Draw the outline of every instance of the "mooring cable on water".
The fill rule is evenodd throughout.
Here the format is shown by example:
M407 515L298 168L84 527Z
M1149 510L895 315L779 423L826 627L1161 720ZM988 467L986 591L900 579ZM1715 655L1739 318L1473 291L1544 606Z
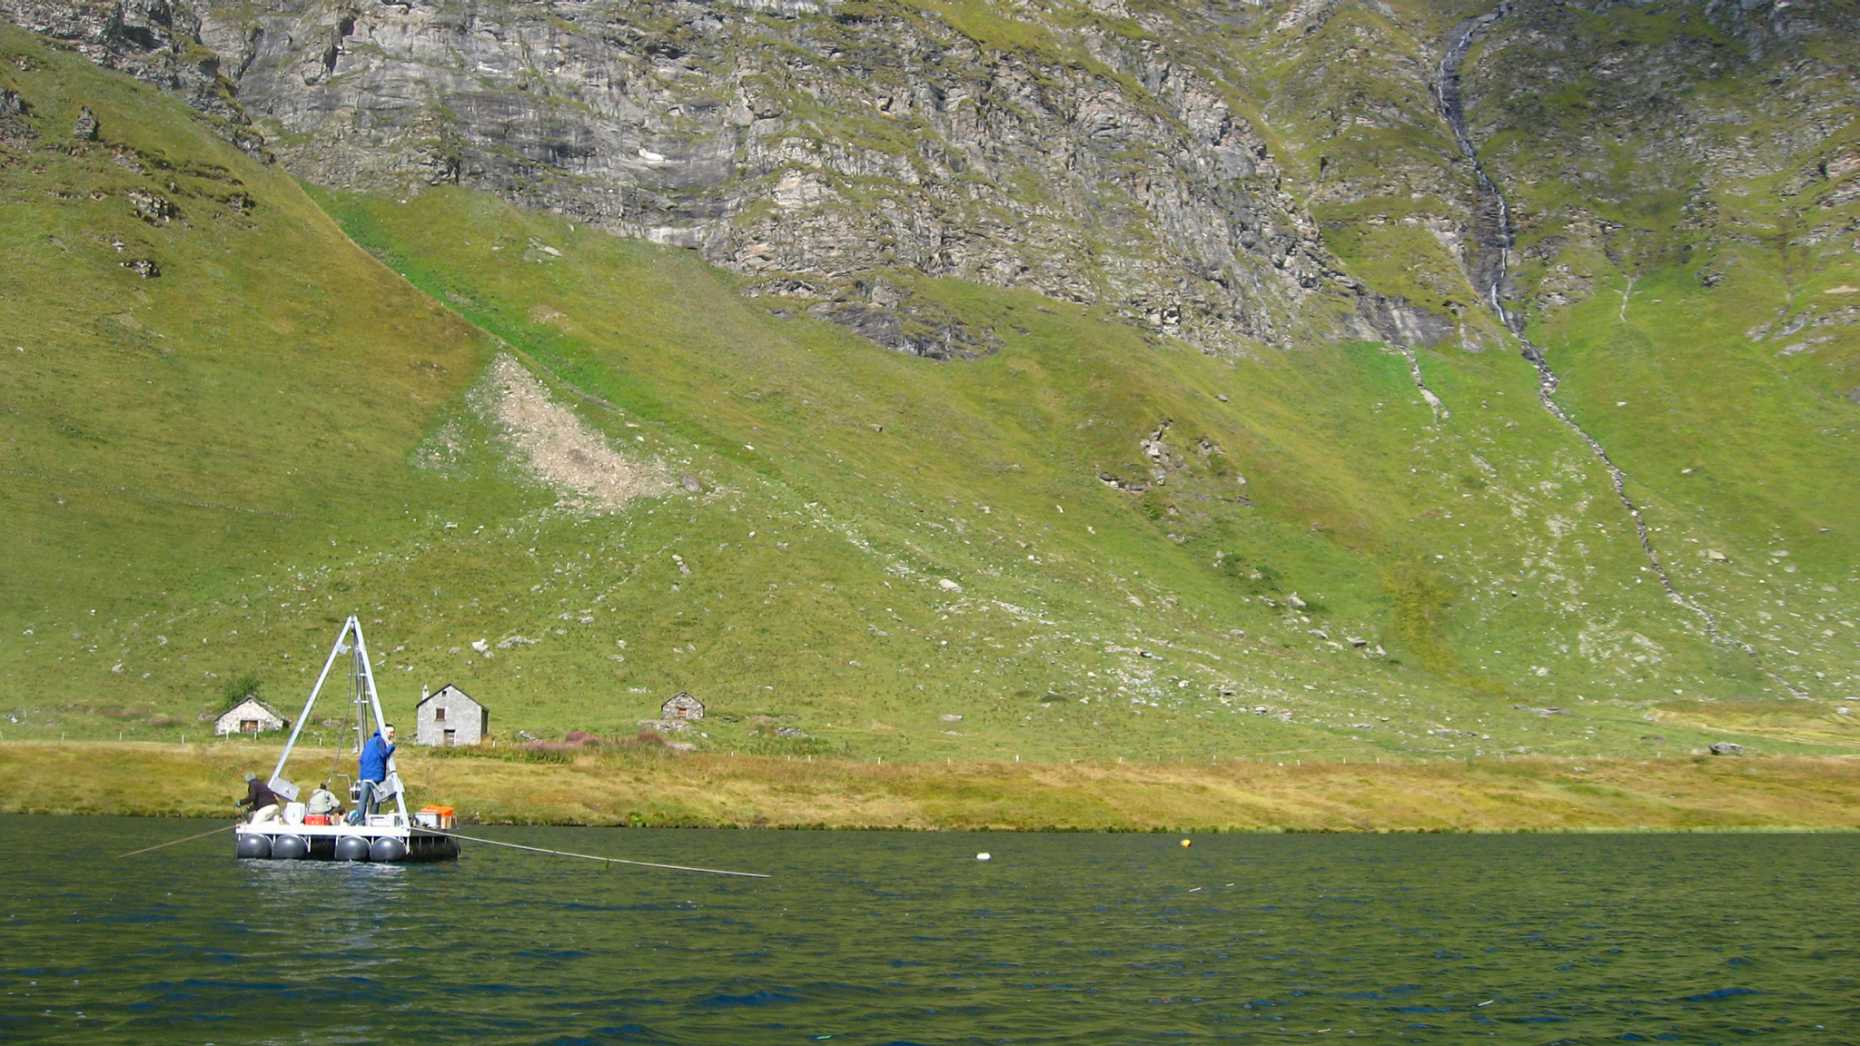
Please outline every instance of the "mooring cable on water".
M707 868L578 853L514 843L425 828L415 827L413 833L441 837L550 855L597 861L609 864L619 864L668 870L751 878L772 878L770 874L742 871ZM237 822L192 835L117 855L116 859L126 858L205 838L237 827Z
M741 871L705 868L584 854L495 840L426 828L413 828L414 833L442 837L551 855L598 861L613 864L621 864L661 869L751 878L772 878L770 874Z
M116 859L121 859L146 853L213 835L237 827L236 823L224 825L205 832L117 855Z

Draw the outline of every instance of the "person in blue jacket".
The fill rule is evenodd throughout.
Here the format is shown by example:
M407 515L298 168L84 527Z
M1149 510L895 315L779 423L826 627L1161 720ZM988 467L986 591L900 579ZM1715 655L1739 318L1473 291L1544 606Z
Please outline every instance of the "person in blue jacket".
M394 742L395 728L390 724L384 724L365 744L360 755L358 775L360 794L356 810L351 816L355 823L366 823L367 816L375 812L377 804L377 790L387 777L389 760L396 749Z

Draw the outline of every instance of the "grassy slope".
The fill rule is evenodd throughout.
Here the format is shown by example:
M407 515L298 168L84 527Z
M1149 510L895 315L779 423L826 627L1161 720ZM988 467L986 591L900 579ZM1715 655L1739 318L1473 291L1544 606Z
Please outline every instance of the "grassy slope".
M72 157L44 142L3 170L5 248L38 262L0 276L0 300L34 305L21 339L59 364L20 370L2 424L25 465L3 496L28 548L0 606L6 736L198 734L225 678L254 671L280 705L296 702L344 612L369 622L389 706L402 715L422 685L455 680L490 703L497 730L628 732L675 688L689 687L711 702L706 743L755 752L921 759L1200 759L1242 751L1271 758L1477 751L1675 751L1721 735L1697 709L1649 728L1657 699L1751 697L1764 685L1744 659L1696 640L1682 615L1641 582L1632 536L1586 451L1535 409L1529 372L1501 355L1428 358L1428 378L1454 412L1437 424L1409 385L1404 362L1371 346L1329 346L1238 363L1218 361L1040 298L937 282L917 289L1003 335L1002 353L973 365L939 365L883 353L833 327L778 316L689 255L611 238L456 191L409 201L324 198L352 236L407 276L411 289L351 246L289 182L218 144L176 105L11 34L3 77L34 105L46 140L63 134L80 99L99 109L109 138L224 165L259 202L248 218L225 218L184 194L187 222L152 230L125 216L119 197L55 199L58 186L122 191L103 146ZM618 516L583 518L520 473L465 391L496 340L519 355L620 447L702 479L707 492L639 502ZM1097 477L1145 478L1141 439L1165 418L1179 470L1142 497L1109 490ZM1829 715L1813 730L1742 734L1774 747L1837 751L1854 743L1848 724ZM138 282L96 237L113 228L149 244L167 274ZM1390 659L1369 659L1343 645L1351 634L1388 647ZM1512 704L1569 704L1575 714L1539 719ZM534 639L481 657L469 642ZM765 737L758 715L810 736ZM459 448L442 467L422 467L442 443ZM73 410L78 389L100 398L101 410ZM118 343L117 328L142 332L139 352ZM1301 615L1283 605L1294 590L1313 606ZM69 416L94 440L63 435Z
M152 103L147 91L2 28L8 80L19 81L42 137L10 151L2 169L8 203L0 224L9 263L0 274L0 296L9 304L1 436L13 480L0 489L18 553L9 562L7 611L28 618L59 605L72 590L112 591L132 606L147 605L172 586L218 569L224 548L297 548L340 531L337 519L370 486L395 499L411 496L401 458L418 438L423 418L470 380L483 359L483 338L348 249L340 233L283 173L247 161L179 107ZM67 132L80 102L94 108L105 138L67 154ZM160 226L136 219L129 195L155 193L179 208L180 217ZM152 257L164 274L144 281L118 262ZM256 202L243 213L226 201L239 193ZM30 55L30 73L13 66L19 54Z
M1573 295L1573 305L1534 317L1535 335L1563 380L1559 399L1627 471L1674 581L1718 616L1726 632L1756 646L1765 665L1814 697L1852 700L1860 691L1855 596L1860 590L1860 487L1852 480L1860 465L1860 325L1835 323L1784 336L1791 322L1825 320L1860 299L1860 261L1851 236L1860 208L1811 172L1860 142L1860 111L1848 89L1854 64L1850 51L1778 42L1766 65L1682 6L1567 18L1536 36L1504 37L1501 51L1475 57L1483 70L1547 69L1537 49L1620 50L1625 67L1650 71L1644 77L1586 82L1580 91L1515 90L1483 102L1471 118L1498 127L1482 150L1520 215L1521 285L1527 292L1555 286ZM1808 111L1828 135L1799 132ZM1736 162L1701 157L1714 148Z
M1520 720L1503 701L1518 654L1465 650L1466 632L1552 628L1577 616L1563 606L1478 588L1515 550L1483 547L1517 525L1511 510L1540 482L1592 483L1554 429L1472 416L1451 431L1432 429L1395 359L1369 348L1341 348L1232 367L1170 346L1146 347L1128 332L1047 302L944 284L922 289L1011 335L1000 357L953 368L879 353L811 321L780 321L729 294L728 280L686 257L579 231L461 194L433 193L405 205L349 198L331 203L352 231L412 279L585 393L634 410L614 420L723 479L750 470L733 512L669 503L641 515L667 514L693 577L660 560L602 614L644 616L631 632L677 630L681 618L663 599L700 607L758 602L775 612L749 629L728 619L708 629L721 642L690 664L620 670L655 693L688 681L729 695L747 674L776 696L727 706L733 712L801 712L812 730L836 703L879 713L865 743L890 756L974 751L976 742L946 742L931 715L952 710L994 755L1085 756L1104 749L1103 726L1116 724L1115 750L1134 755L1198 755L1237 748L1348 750L1394 731L1401 748L1455 744L1413 729L1415 717L1476 716L1497 704L1512 736L1575 741L1596 724ZM1135 442L1164 417L1189 461L1201 436L1221 447L1222 464L1196 465L1142 499L1106 490L1097 474L1143 479ZM836 545L850 534L861 554L775 556L807 580L770 579L760 552L742 551L747 531L783 535L811 512ZM1306 633L1321 626L1388 642L1404 661L1394 667L1337 651ZM1523 397L1499 369L1471 365L1441 378L1454 395ZM1208 689L1225 682L1242 702L1295 708L1294 729L1228 713ZM819 632L800 599L832 599L834 611L893 634ZM1258 596L1296 591L1325 608L1305 619L1263 606ZM524 672L585 656L566 645L526 649ZM517 265L505 261L535 239L563 254ZM1213 499L1242 472L1253 509ZM1574 514L1605 530L1617 522L1595 502ZM1032 627L986 599L1032 610L1051 623ZM1211 568L1217 551L1248 564L1232 573ZM949 599L929 584L947 576L965 587ZM1622 585L1610 595L1631 607L1640 594ZM1137 646L1164 654L1160 664L1133 655ZM1454 467L1444 475L1427 451L1438 450ZM1184 738L1183 719L1212 723ZM1342 738L1300 734L1305 722ZM1387 520L1409 522L1396 539Z
M207 597L286 556L298 570L314 571L362 526L391 527L403 504L446 495L404 466L428 416L467 386L488 356L488 341L360 254L282 171L260 166L227 146L193 115L123 78L101 74L81 58L48 50L11 27L0 26L0 77L32 106L35 137L0 145L0 181L7 203L0 213L0 301L6 302L6 351L0 355L0 444L6 448L0 510L9 528L0 663L13 702L55 692L59 701L95 693L110 702L137 694L140 671L109 672L133 645L172 648L139 627L148 621L185 621ZM134 216L131 193L155 194L179 208L179 218L154 226ZM102 121L102 140L73 147L68 131L82 103ZM191 656L226 671L238 663L213 657L210 637L193 635ZM163 274L144 281L120 263L153 258ZM227 201L237 193L253 201L243 211Z

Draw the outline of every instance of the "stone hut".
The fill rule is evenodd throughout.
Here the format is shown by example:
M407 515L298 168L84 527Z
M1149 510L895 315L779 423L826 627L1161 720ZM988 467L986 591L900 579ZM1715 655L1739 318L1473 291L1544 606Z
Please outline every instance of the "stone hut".
M419 745L448 747L479 744L488 734L489 713L487 708L449 682L437 691L423 695L415 710L414 742Z
M660 710L660 719L666 721L680 721L701 720L705 713L703 703L686 691L681 691L663 703Z
M280 731L288 728L289 723L276 709L255 698L246 698L220 715L215 723L215 734L219 736L238 734L255 735L270 731Z

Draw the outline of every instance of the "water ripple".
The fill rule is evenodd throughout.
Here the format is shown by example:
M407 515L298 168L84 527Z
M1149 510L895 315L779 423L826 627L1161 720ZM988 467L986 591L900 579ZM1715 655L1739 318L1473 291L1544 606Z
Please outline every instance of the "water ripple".
M565 1042L1161 1042L1214 1037L1450 1041L1486 1036L1544 1041L1718 1041L1754 1033L1794 1042L1860 1023L1860 954L1851 936L1860 907L1846 880L1860 853L1856 836L1209 837L1189 852L1152 837L504 830L512 840L675 863L752 867L778 876L755 883L617 870L477 847L456 865L420 868L236 862L220 848L183 846L145 856L124 877L83 874L83 855L163 842L199 827L158 821L0 818L0 839L33 838L35 847L0 846L0 876L11 896L0 930L0 1040L265 1038L282 1042L360 1042L430 1036L473 1039Z

